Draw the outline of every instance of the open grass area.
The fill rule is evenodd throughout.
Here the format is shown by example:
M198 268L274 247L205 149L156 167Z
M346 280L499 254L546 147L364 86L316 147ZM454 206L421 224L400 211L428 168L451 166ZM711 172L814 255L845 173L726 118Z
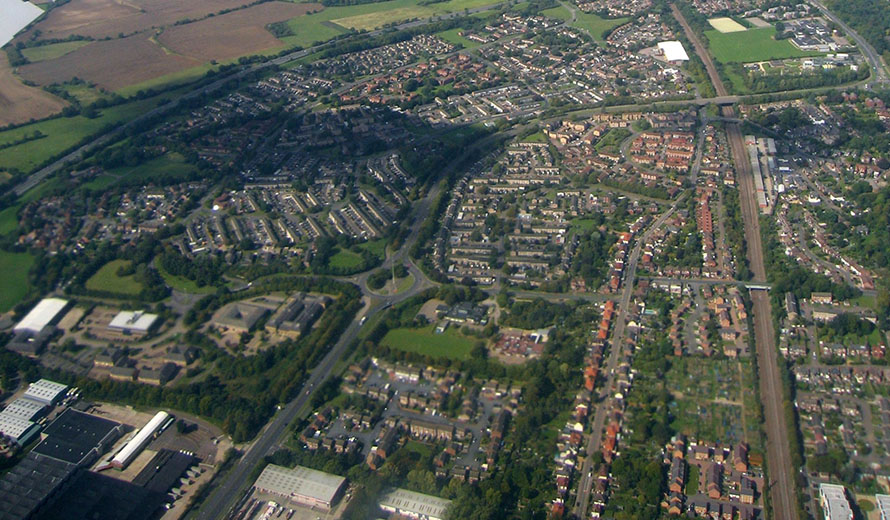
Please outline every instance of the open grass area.
M17 216L17 212L20 207L19 205L15 205L0 211L0 236L5 235L15 230L18 225Z
M822 54L802 51L793 46L788 40L774 40L776 32L775 27L750 29L742 32L722 33L716 30L709 30L704 33L708 39L710 51L717 60L723 63L745 63L797 57L817 56Z
M30 62L36 62L59 58L84 46L92 42L83 40L85 41L77 41L65 42L22 49L22 53Z
M360 249L368 251L380 259L384 259L387 242L385 239L376 239L378 240L373 240L357 245Z
M434 330L435 324L421 328L401 328L390 330L382 340L380 344L393 348L410 352L414 352L439 358L461 359L467 359L475 341L462 335L457 329L449 328L442 334L436 334Z
M319 12L296 17L287 22L293 34L279 39L290 45L298 45L305 47L328 40L351 30L372 30L388 24L400 22L415 18L425 18L496 4L498 0L452 0L423 6L419 5L419 0L390 0L388 1L347 6L328 7Z
M130 263L128 260L118 259L110 262L98 270L86 283L86 288L90 290L110 292L130 296L134 296L139 294L143 288L141 284L136 280L134 275L119 276L117 271L121 268L128 267Z
M591 13L585 13L579 10L576 15L576 19L574 23L571 22L572 18L571 11L561 6L542 11L543 15L563 21L578 29L586 30L596 41L601 42L607 32L618 26L626 23L631 19L627 18L607 19Z
M120 183L139 182L158 182L162 180L176 180L183 179L196 171L195 166L187 163L184 156L177 152L172 152L153 159L136 166L116 168L108 171L109 175L118 179ZM100 181L104 184L110 182L99 176L95 181Z
M28 294L30 287L28 279L28 274L34 262L34 258L29 253L16 253L0 251L0 270L3 274L0 278L0 312L7 312L22 300Z
M183 277L170 274L158 265L158 271L161 276L169 287L177 291L192 294L210 294L216 292L216 287L210 286L200 287L193 281Z
M481 45L480 42L470 40L458 34L464 31L460 28L453 29L436 33L442 39L456 45L460 45L465 49L473 49Z
M354 269L362 265L363 261L362 257L358 254L348 250L343 249L339 249L338 252L331 256L328 263L330 267L341 269Z
M33 135L35 131L40 131L45 137L0 150L0 170L16 170L28 174L49 157L54 156L72 147L87 137L96 133L107 125L113 125L130 120L157 106L160 99L175 99L179 93L174 91L141 100L137 100L101 110L99 117L91 118L80 116L50 119L0 132L0 143L14 142L25 136Z
M137 93L141 90L164 87L165 88L190 83L205 75L208 71L217 69L218 67L208 63L151 79L137 84L126 86L115 91L120 95L126 97L131 96Z

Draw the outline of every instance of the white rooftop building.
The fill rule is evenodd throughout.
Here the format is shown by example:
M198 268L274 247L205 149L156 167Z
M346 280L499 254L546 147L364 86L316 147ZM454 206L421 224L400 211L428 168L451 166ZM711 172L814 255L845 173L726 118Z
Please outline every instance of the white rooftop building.
M667 61L671 62L678 61L688 61L689 57L681 42L677 41L665 41L658 43L658 47Z
M63 384L54 382L46 379L42 379L34 383L31 383L23 396L28 399L50 406L55 405L69 387Z
M148 332L157 319L159 315L143 312L145 311L122 311L115 316L109 324L109 328L131 333L144 334Z
M0 433L10 438L18 444L23 445L27 444L32 437L39 432L41 426L31 421L25 420L18 416L4 412L0 413Z
M43 412L46 407L46 405L30 399L22 398L18 398L9 404L3 411L3 413L14 415L28 421L33 421Z
M47 298L40 301L19 323L14 329L15 333L28 332L35 334L39 333L42 329L53 322L68 306L68 301L57 298Z
M279 496L301 505L328 510L330 509L342 490L346 478L300 466L290 469L273 464L268 464L255 483L255 487L261 491Z
M420 520L441 520L445 518L446 510L452 501L433 496L402 489L396 489L383 496L379 503L380 508L387 512L405 516Z
M819 488L820 502L823 509L824 520L853 520L853 514L845 493L845 488L842 486L822 483Z
M880 515L880 520L890 520L890 495L880 494L876 494L875 497Z

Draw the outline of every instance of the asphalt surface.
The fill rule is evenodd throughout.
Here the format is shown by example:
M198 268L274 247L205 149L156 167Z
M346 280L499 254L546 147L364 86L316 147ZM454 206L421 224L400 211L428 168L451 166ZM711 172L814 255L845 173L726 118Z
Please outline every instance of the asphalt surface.
M777 351L772 323L771 304L768 292L763 290L751 291L756 350L758 361L761 398L764 408L767 445L768 474L770 481L767 487L770 494L773 517L784 520L798 519L798 512L794 498L795 489L793 477L787 424L784 420L782 386L777 364ZM738 180L749 264L754 276L754 282L765 283L766 277L759 223L759 210L756 200L753 174L739 124L734 122L726 122L726 131ZM704 63L718 95L726 95L727 91L718 73L711 57L676 6L672 5L673 14L682 25L687 36ZM730 120L737 117L732 106L723 106L722 116Z

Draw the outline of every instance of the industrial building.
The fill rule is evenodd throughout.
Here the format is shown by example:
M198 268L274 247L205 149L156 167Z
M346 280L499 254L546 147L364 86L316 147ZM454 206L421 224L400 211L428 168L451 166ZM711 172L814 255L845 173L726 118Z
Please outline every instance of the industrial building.
M9 404L2 412L17 416L27 421L35 421L43 416L47 409L47 405L25 398L18 398Z
M145 311L120 311L112 320L108 325L109 329L131 335L146 335L152 328L158 319L158 315L144 312Z
M20 333L25 332L35 335L39 333L46 327L57 322L61 317L68 306L69 302L65 300L57 298L47 298L40 301L13 329L15 333Z
M4 411L0 415L0 434L1 434L11 439L21 447L29 443L40 430L40 426L32 421L23 419L16 415L8 413Z
M30 384L23 397L48 406L54 406L63 398L68 386L63 384L54 382L46 379L42 379Z
M116 422L68 408L44 429L45 439L34 448L33 452L82 467L91 464L112 447L115 441L120 438L124 431L122 425Z
M658 43L658 48L668 62L673 62L688 61L689 59L687 52L680 41L664 41Z
M444 520L446 511L452 501L403 489L396 489L385 494L379 502L379 507L384 511L420 520Z
M268 314L269 310L263 307L246 303L237 302L224 307L217 315L212 322L214 326L238 332L248 332L264 317Z
M172 418L167 412L160 411L119 451L111 461L111 465L118 469L125 469L132 461L148 444L153 439L154 435L166 425Z
M821 483L819 489L820 503L823 509L824 520L853 520L853 515L852 510L846 496L845 490L844 486Z
M305 334L315 321L323 312L328 301L327 297L315 298L308 297L304 294L298 294L284 305L266 324L267 330L281 334L297 336Z
M269 463L263 471L255 483L255 488L263 492L278 496L300 505L328 511L344 489L345 478L300 466L290 469Z
M890 495L882 494L876 494L875 497L879 513L880 513L880 520L890 520Z

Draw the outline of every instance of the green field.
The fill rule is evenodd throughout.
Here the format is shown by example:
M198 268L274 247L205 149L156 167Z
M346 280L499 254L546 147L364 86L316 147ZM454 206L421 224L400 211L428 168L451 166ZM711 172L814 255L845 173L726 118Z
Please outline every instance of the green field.
M465 337L457 330L450 327L442 334L436 334L434 330L435 324L425 327L416 329L410 328L401 328L390 330L382 339L381 344L392 348L410 352L414 352L439 358L467 359L474 343L472 339Z
M160 180L182 180L196 171L196 167L186 162L185 157L177 152L172 152L165 155L155 158L133 167L126 167L116 168L108 171L109 175L118 179L122 182L156 182ZM101 175L92 181L103 184L110 183Z
M37 62L59 58L82 47L92 42L89 41L71 41L22 49L22 53L30 62Z
M36 131L42 132L46 137L0 150L0 169L14 169L28 174L49 157L54 156L72 147L85 138L96 133L106 125L115 124L130 120L156 106L161 99L175 99L179 93L173 91L156 96L119 105L102 110L99 116L92 119L81 116L66 118L62 117L43 121L9 130L0 132L0 143L14 142L26 135L32 135Z
M345 249L339 249L338 252L331 256L328 263L330 267L341 269L355 269L362 265L363 261L361 255Z
M387 24L403 21L414 18L425 18L496 4L498 0L451 0L424 6L418 5L420 0L390 0L388 1L347 6L329 7L319 12L297 17L288 21L288 25L294 35L279 38L287 44L308 47L318 42L323 42L347 32L351 29L360 30L372 30Z
M86 283L86 288L90 290L110 292L130 296L138 295L142 290L142 285L136 280L134 275L118 276L117 271L122 267L128 266L130 262L127 260L118 259L110 262L98 270Z
M0 312L8 312L27 295L30 288L28 280L28 274L35 260L29 253L15 253L0 251L0 270L3 274L0 278Z
M64 90L70 95L74 97L82 106L89 105L100 99L107 97L97 89L86 84L74 85L63 85Z
M0 211L0 236L5 235L15 230L18 225L17 216L17 212L20 206L16 205Z
M593 38L599 42L603 41L605 34L612 29L628 22L629 18L606 19L591 13L585 13L579 10L576 15L576 20L573 24L571 21L572 17L569 10L561 6L541 11L546 16L561 20L576 28L588 31Z
M195 282L184 277L173 275L168 272L158 265L158 271L161 276L169 287L177 291L192 294L211 294L216 291L216 287L212 286L199 287Z
M764 27L741 32L727 33L721 33L715 30L709 30L704 33L709 41L710 51L717 60L723 63L745 63L797 57L818 56L822 53L805 52L796 48L787 40L774 40L776 30L772 27L768 28Z
M465 49L473 49L482 44L478 42L470 40L458 34L464 30L460 28L453 29L436 33L442 39L456 45L460 45Z
M386 239L378 239L376 240L368 241L357 246L360 249L368 251L378 258L384 259L387 243Z

